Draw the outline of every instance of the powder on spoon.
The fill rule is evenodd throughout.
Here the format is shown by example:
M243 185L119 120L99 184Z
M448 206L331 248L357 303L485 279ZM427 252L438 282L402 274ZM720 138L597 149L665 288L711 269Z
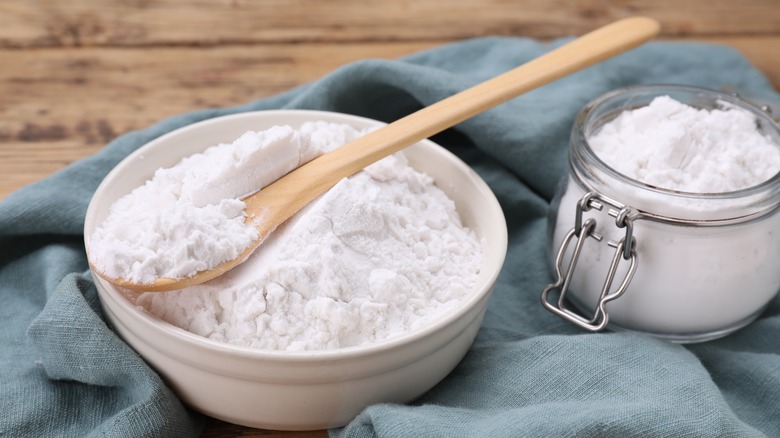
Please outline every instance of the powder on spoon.
M235 258L257 237L257 231L244 223L244 202L239 199L277 179L300 165L343 143L346 133L346 127L308 123L299 132L288 126L279 126L260 132L247 132L231 144L221 144L185 158L170 168L159 169L147 183L117 201L111 208L108 216L91 237L88 250L95 268L109 277L125 279L135 283L148 284L161 277L183 278Z

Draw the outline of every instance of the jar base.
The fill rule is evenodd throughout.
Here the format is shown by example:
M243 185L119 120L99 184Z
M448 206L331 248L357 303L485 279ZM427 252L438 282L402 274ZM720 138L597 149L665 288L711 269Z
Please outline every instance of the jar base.
M721 338L731 334L745 327L757 319L765 310L768 305L768 303L743 319L726 327L704 332L681 333L667 332L656 332L644 330L639 330L623 326L610 321L606 326L606 330L617 332L628 332L639 333L670 342L681 344L689 344L706 342ZM574 307L581 311L585 308L579 304L576 300L567 299Z
M703 343L724 337L733 333L743 328L751 323L764 311L763 307L759 312L737 323L725 328L713 331L698 333L674 334L676 333L659 333L644 331L633 330L611 323L608 324L608 329L616 332L623 331L639 333L643 334L674 343L683 344Z

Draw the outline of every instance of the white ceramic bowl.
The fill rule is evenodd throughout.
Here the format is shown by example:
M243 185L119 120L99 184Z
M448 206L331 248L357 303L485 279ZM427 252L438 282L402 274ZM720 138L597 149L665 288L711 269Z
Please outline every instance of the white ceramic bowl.
M414 400L442 380L460 361L471 345L483 318L489 296L505 258L507 239L505 217L493 193L477 174L454 155L427 139L408 148L405 152L413 167L430 175L455 203L464 223L484 239L484 256L477 284L458 309L421 329L375 344L329 351L307 352L268 351L229 345L195 335L161 320L134 304L116 287L93 275L105 314L121 337L139 353L166 381L187 405L210 416L245 426L283 430L319 429L344 425L370 404L384 402L404 403ZM203 121L169 133L143 146L120 163L105 179L97 190L86 212L85 240L104 219L114 201L149 179L157 168L173 166L182 158L219 143L229 143L248 130L263 130L282 123L297 127L307 121L321 120L350 124L360 129L382 125L377 121L343 114L315 111L279 111L242 113Z

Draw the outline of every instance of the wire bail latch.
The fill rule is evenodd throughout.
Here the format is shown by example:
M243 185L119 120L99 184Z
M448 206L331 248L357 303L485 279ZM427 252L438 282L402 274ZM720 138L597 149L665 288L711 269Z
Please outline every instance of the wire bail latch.
M637 216L631 208L599 193L589 192L577 203L574 227L565 235L555 260L556 281L546 286L541 294L542 304L551 312L589 331L601 331L608 325L609 317L606 308L606 303L620 297L627 289L637 268L636 240L633 235L633 222ZM589 237L600 243L604 237L596 231L597 220L591 217L583 222L583 214L591 210L602 211L606 205L607 214L615 219L615 227L625 230L625 236L618 242L610 240L606 244L615 249L609 268L592 317L584 316L565 306L565 299L583 247ZM625 277L615 291L610 292L620 265L623 260L629 263ZM568 265L564 270L564 258L570 246L576 238L576 242ZM551 303L547 296L555 289L561 289L557 303Z

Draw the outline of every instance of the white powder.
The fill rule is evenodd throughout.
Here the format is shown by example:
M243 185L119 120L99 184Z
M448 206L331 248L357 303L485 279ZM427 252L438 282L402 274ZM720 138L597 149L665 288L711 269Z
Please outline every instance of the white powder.
M97 270L112 278L122 278L141 284L149 283L160 277L183 278L237 257L257 236L256 230L244 223L244 204L239 198L252 193L302 164L344 142L348 126L307 123L298 132L287 126L278 126L262 132L248 132L232 143L214 146L201 153L187 157L171 168L159 169L151 180L116 202L111 208L108 216L91 237L89 250L91 261Z
M587 141L601 159L611 167L629 177L657 187L693 193L711 193L730 192L754 186L774 176L780 168L780 150L771 139L757 130L755 116L744 110L726 105L721 109L698 109L681 103L667 96L656 97L649 105L630 111L626 111L605 125Z
M474 232L462 226L453 202L435 185L432 178L411 168L402 153L373 164L360 173L343 180L276 230L244 264L205 284L174 292L130 294L147 311L185 330L221 342L264 349L297 351L336 349L381 341L419 328L458 306L475 285L482 257L481 242ZM362 134L346 125L315 123L304 125L299 132L286 127L247 135L232 145L207 151L211 158L195 156L183 160L176 175L191 175L187 165L202 160L211 168L227 168L220 176L184 177L148 183L149 191L138 196L154 196L161 188L166 194L183 184L179 180L200 180L186 189L178 199L208 199L209 206L238 203L234 198L226 202L214 193L220 183L204 189L202 181L232 181L248 171L215 164L250 161L275 173L288 167L292 150L326 151ZM251 142L265 145L250 159L237 158L236 143L244 144L247 136L258 139ZM166 210L158 220L179 223L185 219ZM261 186L254 183L229 189L241 193ZM212 250L183 235L186 244L208 251ZM239 228L223 233L230 239L245 233ZM162 263L163 255L150 262L152 272L162 272L155 264ZM168 269L180 269L175 262Z

